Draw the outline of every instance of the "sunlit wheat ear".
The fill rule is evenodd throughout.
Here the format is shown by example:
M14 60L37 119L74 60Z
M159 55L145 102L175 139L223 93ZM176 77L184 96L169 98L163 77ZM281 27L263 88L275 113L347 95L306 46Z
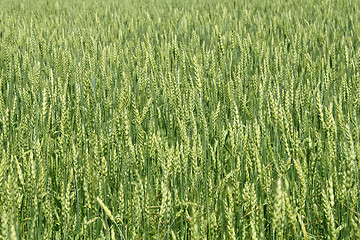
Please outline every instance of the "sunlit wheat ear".
M98 196L96 199L99 204L106 214L110 219L111 221L115 222L115 218L113 216L111 212L108 208Z
M281 178L279 178L276 183L276 189L274 195L274 204L273 221L274 235L278 237L279 239L283 239L284 237L284 217L285 206L283 188L283 184Z

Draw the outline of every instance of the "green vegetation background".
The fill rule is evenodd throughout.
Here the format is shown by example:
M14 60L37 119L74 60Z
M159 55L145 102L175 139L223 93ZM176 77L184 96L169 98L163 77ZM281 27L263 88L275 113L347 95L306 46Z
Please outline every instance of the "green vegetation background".
M0 239L360 239L360 186L359 182L360 144L360 26L359 1L186 1L109 1L0 1Z

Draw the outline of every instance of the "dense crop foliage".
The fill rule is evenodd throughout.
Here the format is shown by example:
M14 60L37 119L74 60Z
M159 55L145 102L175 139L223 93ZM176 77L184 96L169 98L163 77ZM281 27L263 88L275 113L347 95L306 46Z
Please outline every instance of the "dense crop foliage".
M360 239L360 140L360 1L268 1L225 1L221 3L198 1L181 2L159 1L82 2L64 1L0 1L0 239L305 239Z

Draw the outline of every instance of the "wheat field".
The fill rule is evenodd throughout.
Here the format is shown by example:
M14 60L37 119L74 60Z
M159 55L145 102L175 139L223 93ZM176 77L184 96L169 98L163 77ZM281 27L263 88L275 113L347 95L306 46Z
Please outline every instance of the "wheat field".
M32 1L18 0L2 0L0 4L0 239L9 239L281 239L360 239L360 2L353 0L224 1L186 0L63 1L47 0Z

